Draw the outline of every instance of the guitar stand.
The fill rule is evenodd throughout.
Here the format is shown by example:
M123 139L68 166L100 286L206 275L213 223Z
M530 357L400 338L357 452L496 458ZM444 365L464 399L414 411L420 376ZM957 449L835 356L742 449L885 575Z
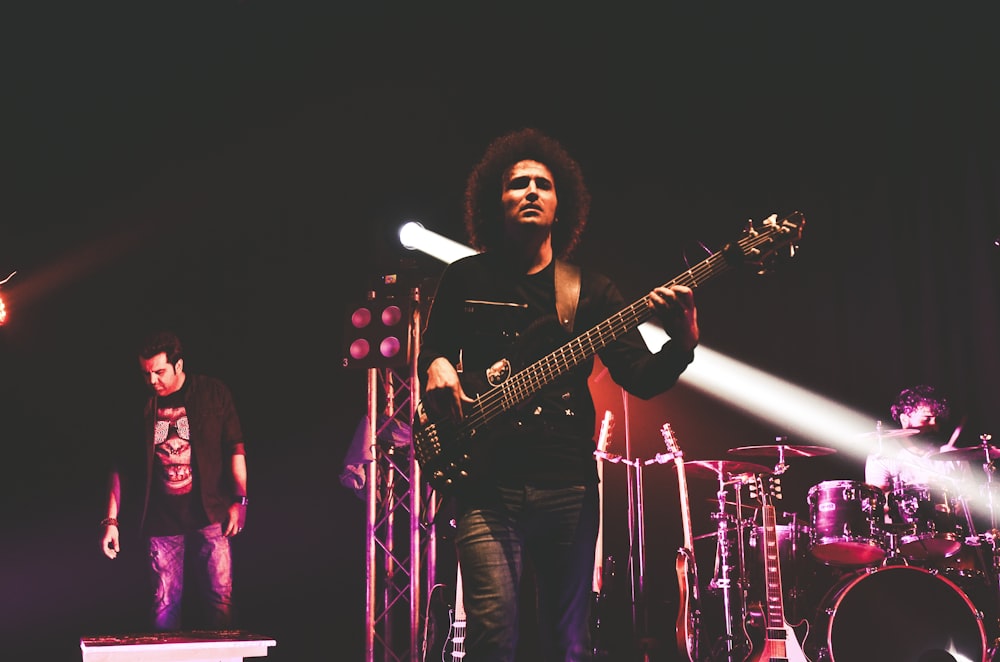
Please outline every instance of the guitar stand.
M643 467L653 464L665 464L671 462L683 462L683 457L679 452L658 453L651 459L644 460L640 458L631 459L615 454L600 452L597 456L607 462L626 465L628 477L629 537L631 547L634 542L635 552L630 552L629 565L631 572L632 610L632 621L636 645L641 660L651 660L651 653L659 647L659 642L648 633L648 616L645 597L645 543ZM701 641L700 618L696 617L694 638ZM696 576L698 571L692 548L689 560ZM636 555L637 563L633 562ZM699 587L693 587L696 592Z
M627 468L628 507L629 511L628 524L629 544L630 550L628 563L630 574L631 604L631 616L633 629L642 659L649 659L649 653L655 646L655 642L647 636L648 621L645 604L645 537L642 470L644 466L653 463L664 463L670 461L674 456L666 454L659 454L652 460L630 459L621 455L599 451L594 454L604 461L614 464L624 464Z

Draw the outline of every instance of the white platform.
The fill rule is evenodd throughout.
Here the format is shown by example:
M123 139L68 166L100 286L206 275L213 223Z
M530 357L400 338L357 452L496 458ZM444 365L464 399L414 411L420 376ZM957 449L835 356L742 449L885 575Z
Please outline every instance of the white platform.
M269 647L276 645L276 641L270 638L240 631L197 631L189 632L86 637L81 639L82 662L240 662L246 658L267 657Z

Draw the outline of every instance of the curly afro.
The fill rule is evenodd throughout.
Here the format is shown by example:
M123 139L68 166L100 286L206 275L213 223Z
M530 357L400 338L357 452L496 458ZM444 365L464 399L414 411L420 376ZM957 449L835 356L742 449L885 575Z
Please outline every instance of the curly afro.
M503 210L501 202L502 179L506 170L519 161L534 160L544 164L551 171L558 199L558 222L552 226L552 244L555 255L562 258L568 257L576 247L587 223L590 205L590 196L579 165L558 141L533 128L525 128L502 135L491 143L481 159L469 175L465 192L464 223L470 241L476 250L487 251L497 248L503 238Z

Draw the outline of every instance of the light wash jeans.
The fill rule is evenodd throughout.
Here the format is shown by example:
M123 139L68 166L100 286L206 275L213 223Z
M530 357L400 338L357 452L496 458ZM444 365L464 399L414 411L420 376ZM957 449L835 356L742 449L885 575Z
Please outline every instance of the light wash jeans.
M152 624L156 631L173 631L182 629L182 618L181 611L184 586L185 550L189 549L197 555L197 575L194 589L198 591L199 604L204 621L198 629L226 629L232 624L232 569L230 540L223 535L221 525L216 523L186 535L152 537L148 539L149 567L153 591Z

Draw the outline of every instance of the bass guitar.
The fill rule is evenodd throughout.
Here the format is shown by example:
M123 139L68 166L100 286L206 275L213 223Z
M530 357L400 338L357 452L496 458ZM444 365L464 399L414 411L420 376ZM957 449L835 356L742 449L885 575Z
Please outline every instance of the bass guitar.
M463 415L459 421L450 416L432 416L421 400L417 405L412 426L412 435L416 457L428 483L439 492L447 492L476 474L477 443L490 436L481 434L505 414L538 393L541 389L580 364L592 358L603 348L653 318L647 295L645 296L515 373L515 362L505 357L494 362L484 376L484 391L476 392L463 381L463 387L474 401L463 404ZM683 285L694 289L721 274L738 267L750 267L760 274L768 272L781 255L793 256L806 221L800 212L795 212L780 221L773 215L764 220L758 229L749 224L742 237L666 283L665 286Z
M752 497L756 491L762 504L763 524L763 551L765 583L765 598L762 609L763 613L762 636L755 637L750 635L751 651L745 660L749 662L810 662L804 653L801 644L808 634L808 623L804 620L793 627L785 619L775 510L771 498L780 499L780 477L769 476L767 482L758 474L751 486Z
M679 601L676 625L677 645L682 658L688 662L700 662L700 624L701 608L698 573L695 558L689 499L683 455L676 443L670 423L665 423L660 430L668 452L672 456L677 472L684 540L676 558L676 569L679 593Z

